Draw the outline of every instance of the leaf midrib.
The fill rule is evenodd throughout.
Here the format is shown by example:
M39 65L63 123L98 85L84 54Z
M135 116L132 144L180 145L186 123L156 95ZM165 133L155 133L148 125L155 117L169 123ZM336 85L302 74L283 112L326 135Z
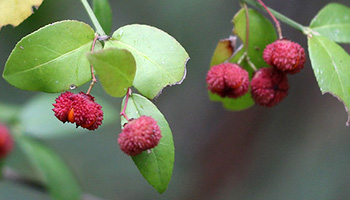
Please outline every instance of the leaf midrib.
M104 61L101 59L98 60L106 65L104 66L108 66L106 67L113 69L117 72L118 72L118 74L122 75L125 79L132 83L133 81L133 79L129 79L127 75L125 74L127 73L122 73L122 70L115 70L120 68L116 67L115 67L109 63ZM95 67L96 69L96 66Z
M155 170L159 173L157 173L158 175L159 181L160 179L160 184L163 185L164 185L164 181L162 177L161 172L162 171L159 167L159 163L158 158L155 151L153 151L154 155L157 165L157 170ZM137 110L138 115L141 116L141 111L137 106L137 104L136 104L134 99L133 96L131 97L133 101L132 101L136 110Z
M339 23L337 24L327 24L319 26L311 27L313 30L325 29L329 28L333 28L339 26L343 26L345 30L346 29L349 27L350 27L350 23Z
M148 56L144 53L140 51L132 46L128 44L112 38L112 40L110 41L114 42L119 43L119 44L124 46L127 47L127 48L133 50L130 52L134 51L146 58L151 62L154 64L162 71L166 74L167 74L174 79L171 81L173 81L177 82L177 78L172 74L165 70L164 71L164 67L157 62L155 60Z
M324 49L327 53L327 54L331 60L333 64L334 71L335 71L339 80L339 84L341 88L343 94L342 95L338 95L344 97L345 93L346 95L344 87L342 83L342 79L338 70L337 65L334 61L333 57L331 53L327 47L325 45L322 40L318 39L319 42Z
M58 60L62 58L70 55L86 46L91 44L92 43L90 40L89 42L83 45L82 45L79 47L65 53L57 57L46 62L41 64L25 70L21 71L17 71L13 73L9 74L6 74L7 77L14 75L15 75L27 72L38 69L39 68L46 65Z

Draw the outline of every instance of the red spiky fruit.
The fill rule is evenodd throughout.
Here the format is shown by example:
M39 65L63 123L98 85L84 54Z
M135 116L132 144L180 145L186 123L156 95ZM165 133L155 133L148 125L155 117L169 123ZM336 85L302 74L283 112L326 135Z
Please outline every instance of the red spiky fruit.
M12 151L13 147L13 140L11 135L8 129L4 124L0 124L0 160L3 159Z
M118 138L118 142L122 151L126 154L131 156L135 156L141 153L146 150L148 150L157 146L162 136L160 128L158 125L156 120L149 116L142 116L136 119L132 119L126 124L125 124L123 129Z
M206 80L208 85L208 89L213 93L217 94L223 97L237 98L247 93L249 89L249 76L247 71L242 68L237 64L229 63L223 63L212 67L207 74Z
M57 118L64 123L67 122L76 123L76 127L80 126L89 130L94 130L98 128L102 124L103 116L102 106L95 102L95 98L89 94L85 94L83 91L77 94L67 91L67 92L63 93L56 99L56 103L52 105L54 106L53 110Z
M263 53L263 58L268 65L275 67L279 70L287 73L294 74L298 72L303 68L304 68L305 58L305 53L303 48L297 43L291 41L287 39L280 39L266 46Z
M272 107L277 104L287 96L289 87L288 82L287 75L284 73L273 68L261 68L255 72L253 77L251 81L251 91L252 97L257 104L268 107Z

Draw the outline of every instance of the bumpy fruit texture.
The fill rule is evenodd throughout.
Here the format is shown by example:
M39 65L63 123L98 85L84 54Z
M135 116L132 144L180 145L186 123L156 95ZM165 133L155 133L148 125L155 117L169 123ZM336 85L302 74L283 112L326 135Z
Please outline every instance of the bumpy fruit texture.
M251 81L251 91L252 97L257 104L268 107L272 107L277 104L287 96L289 87L287 78L286 74L273 68L261 68L257 71L256 71Z
M141 153L146 150L148 150L157 146L162 136L160 128L158 125L156 120L149 116L142 116L136 119L132 119L126 124L125 124L123 129L118 138L118 142L122 151L126 154L131 156L135 156Z
M77 94L68 91L62 94L56 99L56 103L52 105L54 106L53 110L57 118L64 123L67 122L76 123L77 128L79 126L91 130L95 130L102 124L103 116L103 112L101 109L102 107L97 103L95 101L94 97L81 91L79 94Z
M208 85L208 89L213 93L217 94L223 97L237 98L242 96L248 92L249 88L249 77L248 72L236 64L230 63L223 63L212 67L207 74L206 80Z
M263 53L263 58L267 64L274 67L279 70L290 74L294 74L298 72L303 68L304 68L305 58L305 53L303 48L298 44L289 40L285 39L280 39L266 46L266 47Z
M11 151L13 148L13 140L11 135L9 131L5 125L4 124L0 124L0 160L5 158Z

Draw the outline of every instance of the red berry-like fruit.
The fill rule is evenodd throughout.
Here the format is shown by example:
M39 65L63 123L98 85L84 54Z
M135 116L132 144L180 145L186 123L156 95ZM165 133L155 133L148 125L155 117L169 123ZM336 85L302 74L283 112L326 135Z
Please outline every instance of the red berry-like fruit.
M0 160L4 158L10 153L13 148L13 140L11 135L8 129L4 124L0 124Z
M206 80L208 85L208 89L213 93L220 95L222 97L226 97L237 98L247 93L249 89L249 76L247 71L242 68L237 64L229 63L223 63L212 67L207 74Z
M125 124L123 129L118 138L118 142L122 151L126 154L131 156L135 156L141 153L146 150L148 150L157 146L162 136L160 128L158 125L156 120L149 116L142 116L139 118L130 120L127 124Z
M266 47L263 53L263 58L267 64L268 64L274 67L279 70L287 73L294 74L298 72L304 67L305 59L305 54L304 50L299 44L286 39L280 39L266 46Z
M257 71L256 71L251 81L251 91L252 97L255 102L263 106L270 107L274 106L277 104L287 96L289 87L288 82L287 75L284 73L273 68L261 68Z
M54 106L53 110L57 118L64 123L67 122L76 123L77 127L80 126L87 129L91 130L95 130L102 124L103 116L103 112L101 109L102 107L97 103L95 101L94 97L89 94L85 94L83 91L77 94L68 91L63 93L56 99L56 103L52 105Z

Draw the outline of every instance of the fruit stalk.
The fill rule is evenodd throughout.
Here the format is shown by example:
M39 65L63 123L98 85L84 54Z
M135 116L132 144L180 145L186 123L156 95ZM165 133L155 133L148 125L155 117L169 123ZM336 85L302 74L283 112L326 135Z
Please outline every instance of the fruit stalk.
M128 88L125 100L124 106L122 112L120 112L121 117L122 116L128 121L130 120L125 111L126 111L126 109L128 102L129 96L130 96L132 92L130 88Z

